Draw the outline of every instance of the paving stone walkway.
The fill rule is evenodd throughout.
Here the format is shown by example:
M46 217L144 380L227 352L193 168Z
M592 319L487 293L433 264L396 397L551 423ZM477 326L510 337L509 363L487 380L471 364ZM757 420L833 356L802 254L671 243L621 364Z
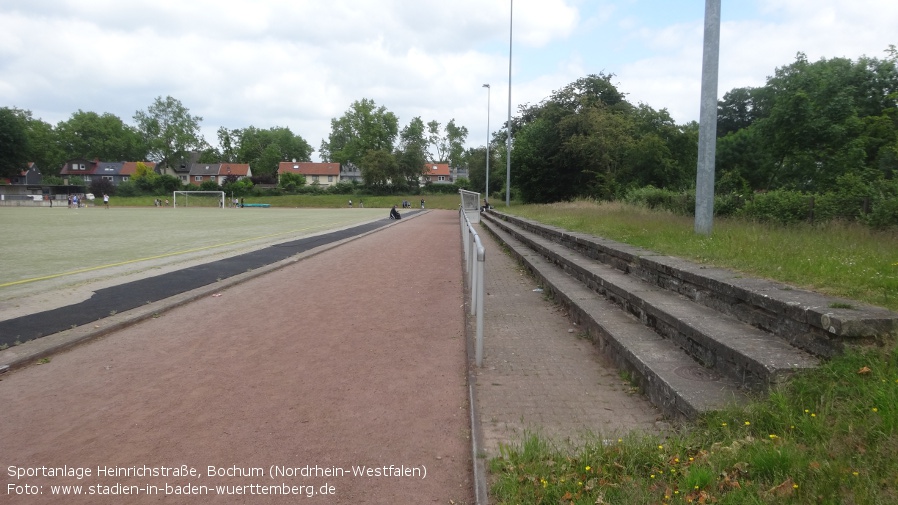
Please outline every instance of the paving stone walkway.
M608 440L633 430L658 432L662 415L622 378L613 363L600 354L578 326L572 325L563 309L545 297L534 280L501 247L486 229L478 225L477 230L486 249L484 316L484 356L482 368L475 371L478 414L483 436L483 449L489 458L498 455L500 444L514 444L530 433L538 433L559 444L580 443L593 436Z

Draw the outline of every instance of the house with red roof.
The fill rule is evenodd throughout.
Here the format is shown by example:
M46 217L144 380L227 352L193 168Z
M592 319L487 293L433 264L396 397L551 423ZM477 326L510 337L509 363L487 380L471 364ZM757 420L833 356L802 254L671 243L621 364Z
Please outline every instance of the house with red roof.
M223 185L229 177L236 177L237 180L252 176L252 172L249 164L237 163L222 163L219 168L218 181L219 185Z
M332 186L340 181L340 163L318 162L280 162L278 168L278 175L279 179L282 174L289 173L299 174L305 176L307 186L308 185Z
M424 167L422 174L422 183L427 184L435 183L438 184L449 184L452 182L451 177L450 168L448 163L427 163Z

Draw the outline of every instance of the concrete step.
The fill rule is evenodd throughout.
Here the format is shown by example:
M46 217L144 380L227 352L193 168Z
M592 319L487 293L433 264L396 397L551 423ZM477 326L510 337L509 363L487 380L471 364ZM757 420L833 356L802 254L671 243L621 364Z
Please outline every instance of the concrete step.
M670 339L704 366L730 377L743 388L764 392L771 385L800 370L816 367L820 361L808 353L792 346L782 338L749 325L731 316L699 304L679 294L648 283L613 267L598 262L551 240L524 230L510 223L493 221L489 224L498 226L529 248L546 258L557 267L562 269L592 290L638 318L644 324L659 334Z
M584 328L592 341L622 369L667 416L674 418L694 418L703 412L722 408L731 403L745 401L745 391L731 378L700 365L671 340L663 337L646 326L637 318L600 296L580 281L560 269L541 254L533 250L494 224L482 222L542 284L558 302L566 306L574 322Z
M699 304L736 318L749 325L774 334L816 356L827 358L840 354L849 346L883 344L898 336L898 312L852 300L829 296L766 279L747 277L736 271L701 264L585 233L576 232L491 210L484 218L495 218L542 237L648 283L679 294Z

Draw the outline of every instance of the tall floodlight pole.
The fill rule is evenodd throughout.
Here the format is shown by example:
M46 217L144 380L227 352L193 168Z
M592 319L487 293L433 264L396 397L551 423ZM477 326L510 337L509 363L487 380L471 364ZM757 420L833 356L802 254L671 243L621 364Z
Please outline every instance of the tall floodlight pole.
M490 132L489 128L490 120L489 122L490 112L490 101L491 89L490 84L483 84L483 88L484 87L488 89L488 96L487 119L487 132L486 155L486 181L485 198L489 198L489 178L490 142Z
M706 0L700 110L700 123L696 188L695 233L710 235L712 228L714 205L714 196L717 118L717 101L721 0Z
M505 189L506 197L506 207L510 206L510 184L511 154L511 113L512 101L511 97L512 71L512 41L513 19L513 0L510 0L510 19L509 42L509 61L508 106L507 131L507 143L506 154L507 162L506 185Z

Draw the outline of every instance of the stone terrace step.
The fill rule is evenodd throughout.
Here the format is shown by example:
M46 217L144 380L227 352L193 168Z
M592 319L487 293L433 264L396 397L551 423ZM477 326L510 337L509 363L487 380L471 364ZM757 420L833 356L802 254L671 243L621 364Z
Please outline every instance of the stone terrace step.
M898 314L889 310L850 300L832 297L767 280L745 277L737 272L719 268L708 267L678 258L583 233L574 232L497 212L489 211L488 217L511 223L524 230L534 233L652 284L680 294L698 303L737 318L750 325L778 335L791 343L818 356L829 357L840 353L846 345L880 342L890 335L898 335Z
M482 221L541 282L559 302L567 307L574 321L585 328L593 342L623 370L628 372L655 405L672 418L694 418L700 413L721 408L731 403L742 401L746 396L734 380L699 365L671 340L663 338L640 322L637 318L604 299L581 282L559 269L545 258L493 224Z
M696 303L681 295L650 284L612 267L588 258L557 243L519 228L507 222L492 221L489 227L498 226L529 248L546 258L592 290L640 319L644 324L675 343L703 365L732 378L741 387L762 391L795 371L818 366L818 360L809 354L794 347L781 338L746 324L733 317Z

